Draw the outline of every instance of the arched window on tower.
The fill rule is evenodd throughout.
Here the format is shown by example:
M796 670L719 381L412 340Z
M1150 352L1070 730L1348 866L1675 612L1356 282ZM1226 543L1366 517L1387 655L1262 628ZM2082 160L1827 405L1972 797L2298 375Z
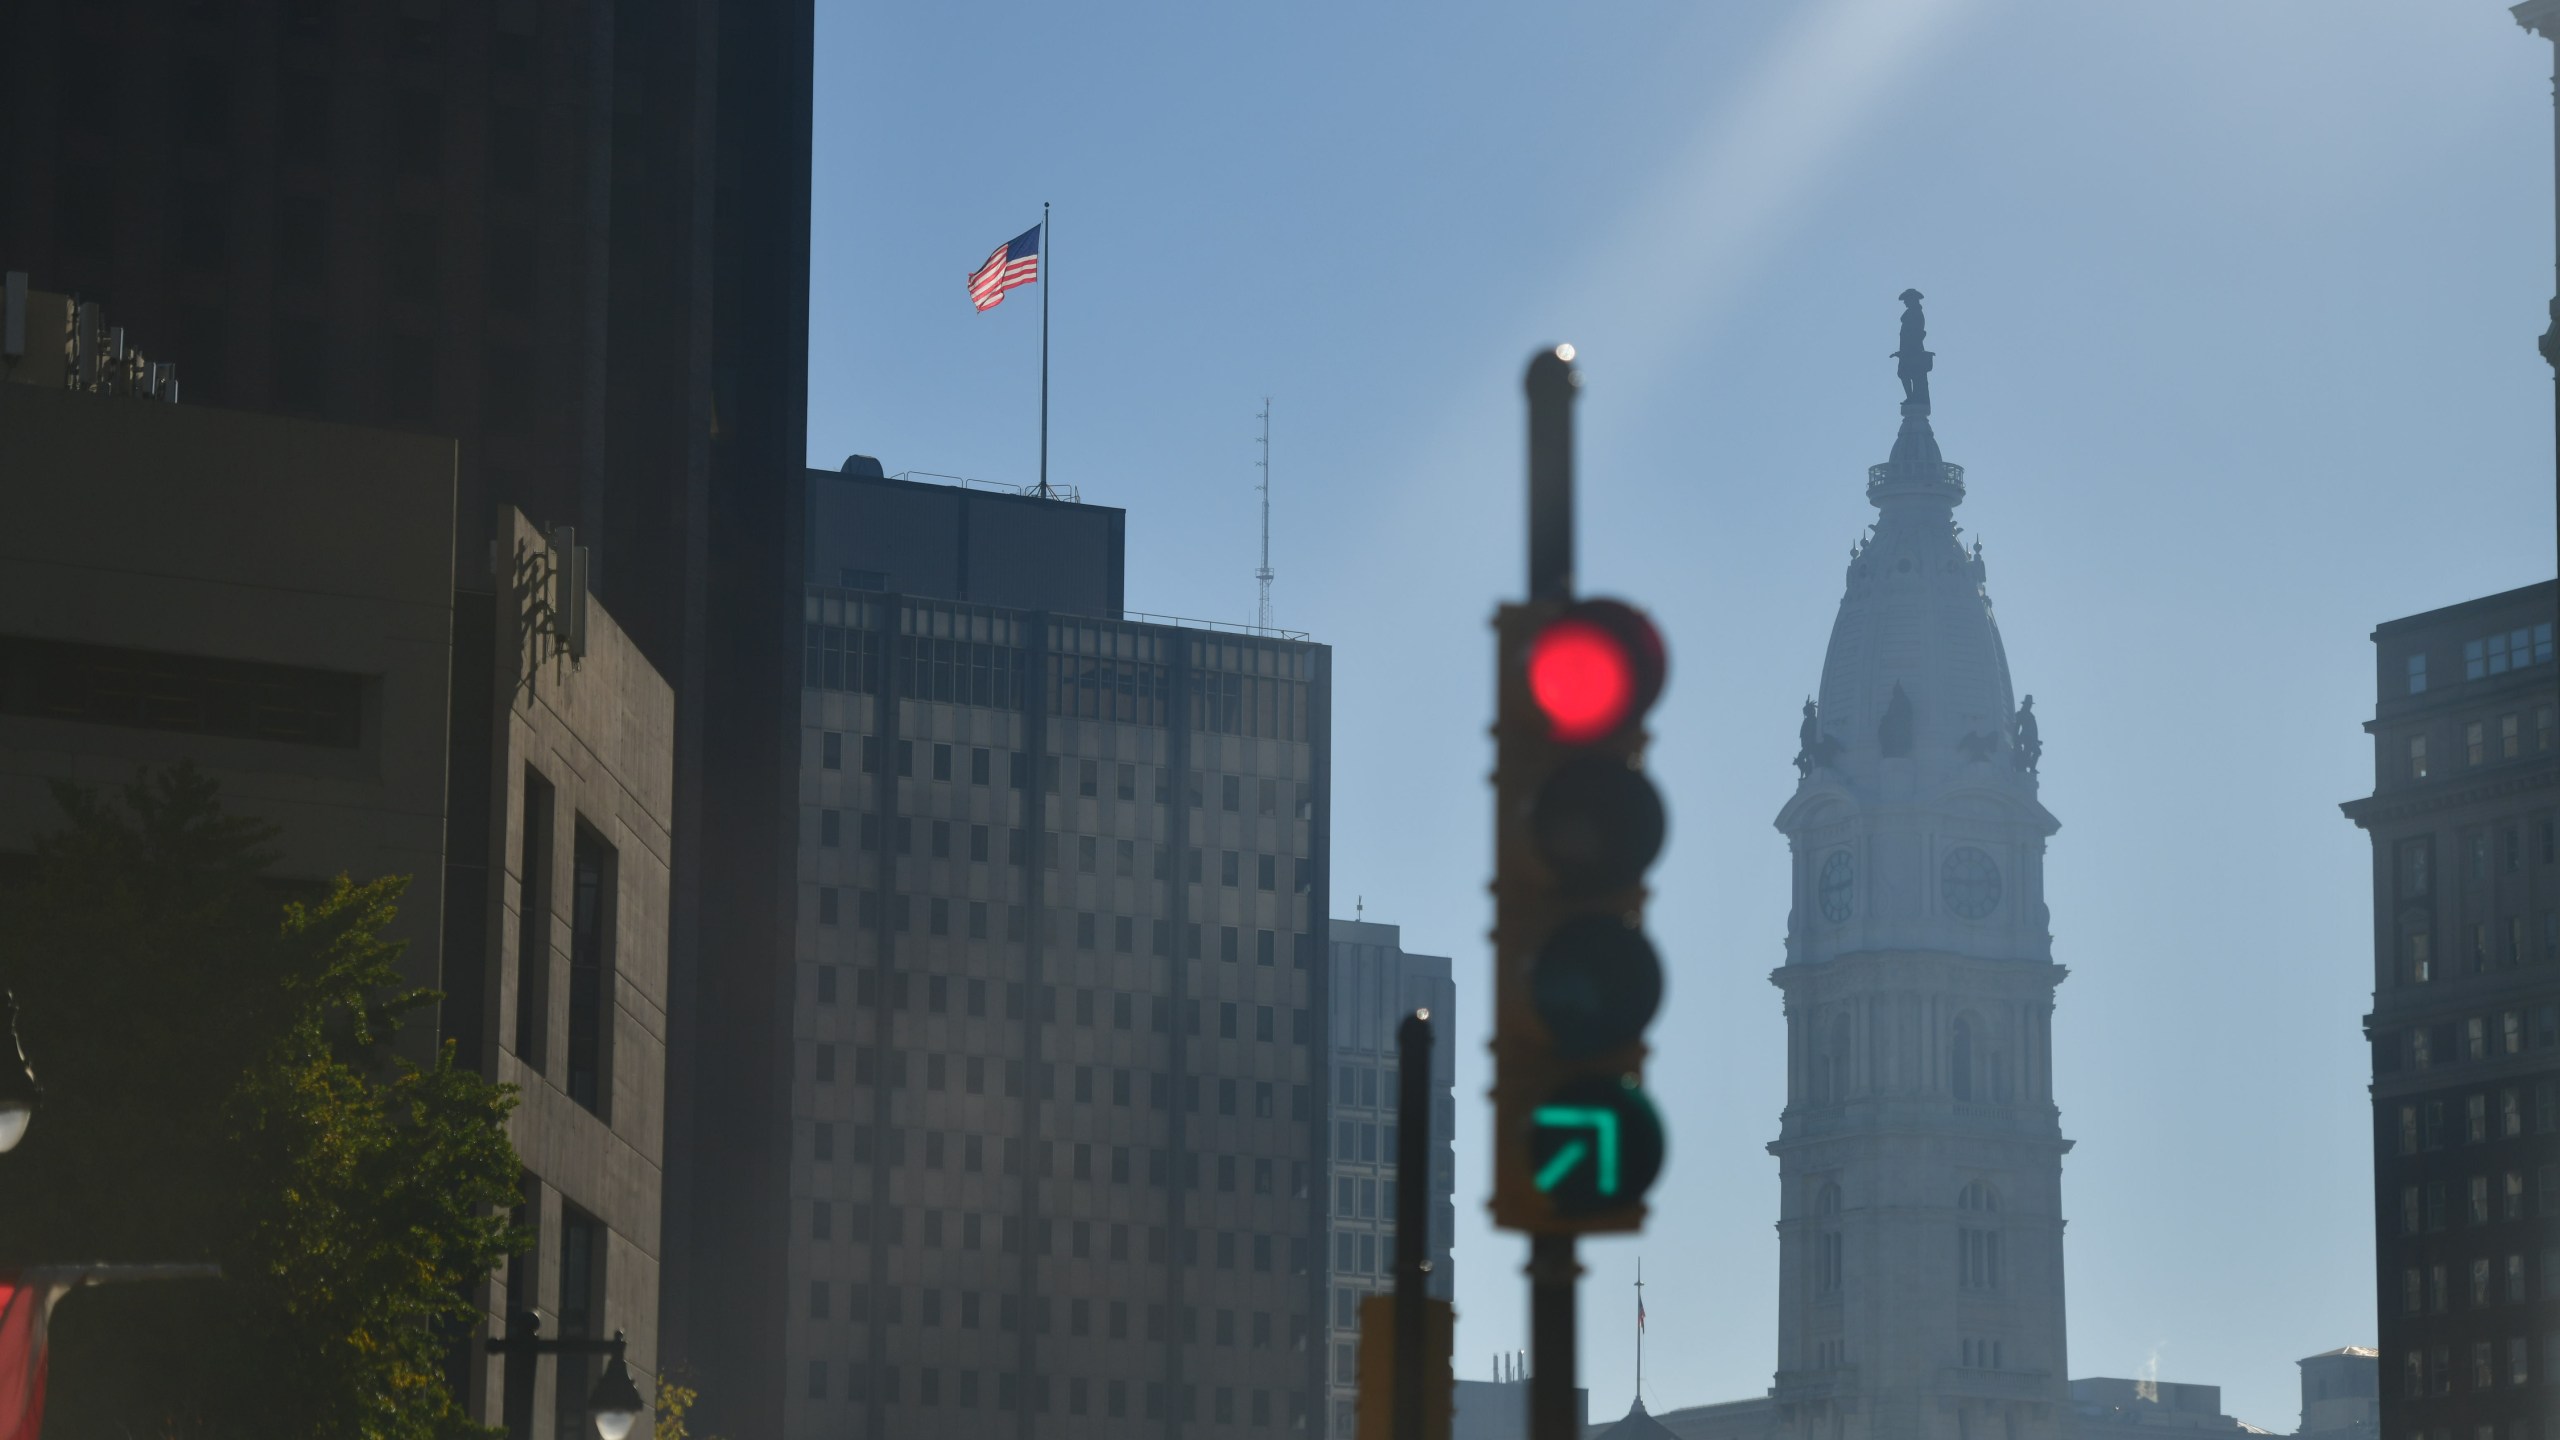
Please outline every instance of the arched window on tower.
M1959 1288L1968 1291L1991 1292L2001 1288L2001 1235L1998 1226L1999 1203L1996 1191L1985 1181L1976 1180L1967 1184L1959 1194L1958 1267Z
M1973 1025L1970 1017L1959 1017L1954 1021L1950 1055L1950 1087L1953 1097L1960 1102L1974 1099L1973 1073Z
M1814 1207L1817 1222L1814 1252L1814 1290L1817 1297L1836 1298L1841 1291L1843 1274L1843 1241L1839 1226L1841 1194L1836 1182L1823 1181L1818 1183Z

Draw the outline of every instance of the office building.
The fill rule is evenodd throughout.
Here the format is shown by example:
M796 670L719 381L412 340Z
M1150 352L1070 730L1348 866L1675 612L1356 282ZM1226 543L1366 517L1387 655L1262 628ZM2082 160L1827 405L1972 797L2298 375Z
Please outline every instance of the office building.
M2063 1139L2052 1092L2051 1021L2058 983L2043 880L2046 841L2059 824L2037 800L2041 746L2030 698L2018 699L1988 595L1981 546L1964 546L1952 512L1967 497L1963 469L1944 461L1933 433L1918 292L1904 294L1902 425L1888 462L1870 468L1865 494L1879 516L1853 552L1819 684L1801 722L1800 785L1777 819L1794 860L1785 962L1771 978L1785 993L1790 1071L1777 1155L1782 1185L1774 1434L1810 1437L2051 1437L2069 1432L2060 1186Z
M1430 1233L1428 1294L1445 1301L1453 1298L1455 1055L1459 1040L1451 959L1404 952L1398 926L1339 918L1330 924L1330 1016L1328 1026L1332 1143L1324 1163L1324 1186L1332 1201L1325 1261L1330 1310L1324 1331L1330 1354L1327 1393L1333 1436L1350 1436L1358 1384L1359 1308L1364 1297L1394 1290L1399 1120L1399 1025L1416 1010L1428 1010L1435 1031L1431 1085Z
M760 1298L782 1284L783 1250L764 1217L782 1206L787 1076L772 1043L789 968L788 912L806 367L812 11L810 0L502 0L361 5L335 0L104 0L17 11L0 65L0 134L10 137L10 184L0 188L0 262L111 309L175 371L190 402L454 437L455 587L494 592L488 559L502 503L588 548L595 592L676 694L665 1308L669 1342L700 1386L705 1430L755 1436L779 1430L780 1330Z
M1506 1374L1497 1361L1496 1378L1482 1381L1456 1380L1452 1400L1451 1440L1528 1440L1528 1388L1525 1376ZM1588 1390L1576 1387L1574 1409L1577 1435L1588 1430Z
M787 1003L792 1037L788 1227L787 1437L1249 1435L1305 1426L1322 1387L1325 1061L1330 652L1300 636L1125 619L1111 546L1063 544L1056 583L1103 614L996 605L949 595L811 584L804 600L796 981ZM886 556L921 555L986 536L980 494L934 496L861 465L812 478L811 561L862 583L890 577L854 552L863 528L903 521L918 533L877 540ZM1006 519L1072 537L1118 533L1118 514L1039 496L985 496ZM973 566L897 571L897 583L958 587Z
M2139 1440L2165 1432L2237 1435L2269 1433L2222 1413L2220 1386L2135 1378L2089 1377L2070 1381L2069 1392L2077 1435L2083 1440Z
M2346 1346L2299 1360L2301 1404L2296 1440L2374 1440L2381 1435L2379 1352L2371 1347Z
M2546 582L2383 623L2375 629L2374 793L2342 808L2372 839L2373 1007L2364 1024L2372 1055L2375 1249L2384 1434L2519 1435L2549 1421L2560 1353L2560 1005L2560 670L2553 662L2553 626L2560 585Z
M413 983L445 991L438 1023L412 1023L400 1039L414 1059L451 1039L464 1065L522 1090L507 1126L524 1168L524 1220L541 1239L481 1295L493 1332L511 1309L533 1310L547 1335L629 1335L631 1365L646 1386L657 1372L674 706L670 689L605 610L575 589L576 555L506 506L494 518L509 584L496 592L454 589L454 443L450 440L165 402L122 388L149 372L117 365L62 296L29 291L24 315L31 342L1 384L0 509L0 850L19 852L62 822L47 785L59 778L112 788L143 768L190 762L219 783L225 807L278 825L276 874L317 882L339 873L412 877L392 929ZM457 1390L473 1418L528 1436L585 1436L589 1362L557 1361L514 1369L472 1347L455 1352Z

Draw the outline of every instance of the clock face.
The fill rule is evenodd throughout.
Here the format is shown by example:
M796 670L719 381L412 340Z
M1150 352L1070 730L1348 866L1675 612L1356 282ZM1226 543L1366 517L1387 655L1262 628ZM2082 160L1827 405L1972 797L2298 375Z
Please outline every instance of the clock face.
M1848 851L1831 852L1821 867L1818 883L1818 901L1824 919L1834 923L1845 921L1853 910L1853 866Z
M1946 855L1941 868L1942 897L1948 909L1965 918L1977 920L1986 916L1998 905L2002 891L2000 874L1994 860L1980 849L1968 846L1955 848Z

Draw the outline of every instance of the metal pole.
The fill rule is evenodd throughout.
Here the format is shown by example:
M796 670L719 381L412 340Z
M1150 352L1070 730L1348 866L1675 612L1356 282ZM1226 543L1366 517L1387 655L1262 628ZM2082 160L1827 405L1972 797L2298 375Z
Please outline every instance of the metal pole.
M1397 1150L1395 1387L1393 1413L1393 1440L1425 1440L1425 1424L1427 1275L1431 1267L1428 1216L1430 1186L1431 1062L1434 1039L1428 1009L1416 1009L1399 1025L1399 1125Z
M1576 1254L1576 1237L1569 1235L1535 1235L1527 1272L1531 1281L1532 1361L1529 1382L1530 1440L1580 1440L1581 1416L1575 1412L1578 1279L1582 1272Z
M1047 476L1049 387L1049 294L1053 284L1054 256L1049 202L1044 202L1040 244L1042 298L1043 304L1041 359L1041 392L1039 490L1041 498L1051 498Z
M1529 401L1528 595L1530 600L1570 600L1574 585L1574 473L1572 405L1581 384L1571 345L1557 345L1532 357L1524 382Z
M1574 590L1574 501L1573 404L1581 384L1572 346L1561 343L1532 357L1524 382L1529 409L1528 597L1532 600L1570 601ZM1530 1440L1579 1440L1580 1416L1575 1413L1577 1281L1581 1273L1573 1235L1534 1235L1530 1258L1532 1359L1529 1378Z

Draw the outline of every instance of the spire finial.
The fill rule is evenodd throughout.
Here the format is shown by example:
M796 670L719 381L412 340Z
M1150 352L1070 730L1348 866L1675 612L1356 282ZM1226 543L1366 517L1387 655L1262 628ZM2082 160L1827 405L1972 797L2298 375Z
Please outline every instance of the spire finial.
M1897 374L1905 390L1903 414L1925 417L1930 413L1928 377L1933 361L1933 354L1925 348L1925 317L1921 304L1924 297L1917 289L1907 289L1898 296L1905 308L1901 319L1900 346L1893 356L1897 361Z

